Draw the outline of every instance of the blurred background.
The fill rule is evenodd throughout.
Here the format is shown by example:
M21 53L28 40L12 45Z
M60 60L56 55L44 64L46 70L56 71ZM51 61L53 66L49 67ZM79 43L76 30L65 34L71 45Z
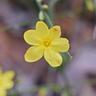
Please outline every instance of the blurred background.
M36 2L36 0L0 0L0 63L3 69L6 70L10 70L10 69L15 71L17 75L16 78L16 83L14 88L12 92L17 92L19 94L15 96L67 96L62 93L58 92L58 87L51 89L50 88L51 85L58 84L61 86L64 86L64 80L62 80L61 76L53 69L50 70L52 71L48 71L48 66L44 60L43 59L39 61L32 64L26 63L24 60L24 54L28 47L29 47L25 42L23 38L23 33L27 30L31 28L35 28L36 21L38 21L38 15L39 11L40 11ZM96 81L96 26L95 28L96 20L96 0L43 0L43 4L47 4L49 7L49 11L51 14L54 24L60 25L62 30L62 36L63 36L67 37L70 41L71 46L70 51L71 54L73 58L72 59L68 64L66 70L64 70L67 76L72 89L73 96L96 96L96 82L91 83L87 81L93 80ZM49 87L45 87L49 84L50 85Z

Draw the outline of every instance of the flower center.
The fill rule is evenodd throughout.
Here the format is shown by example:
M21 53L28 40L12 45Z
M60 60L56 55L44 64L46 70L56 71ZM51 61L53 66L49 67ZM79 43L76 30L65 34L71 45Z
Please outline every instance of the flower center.
M45 47L48 47L50 44L51 43L50 40L44 40L44 43L43 43Z

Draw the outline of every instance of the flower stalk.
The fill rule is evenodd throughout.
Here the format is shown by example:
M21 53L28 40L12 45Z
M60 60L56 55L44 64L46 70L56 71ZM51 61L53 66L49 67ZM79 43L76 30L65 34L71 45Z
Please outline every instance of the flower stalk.
M44 17L44 21L47 22L48 26L51 27L53 26L53 24L52 20L49 15L48 12L48 8L43 6L46 4L43 5L42 6L42 2L38 2L38 0L36 0L37 5L41 13L42 11L44 16L42 17ZM47 6L48 5L46 5L46 6ZM39 17L39 19L40 19L40 18Z

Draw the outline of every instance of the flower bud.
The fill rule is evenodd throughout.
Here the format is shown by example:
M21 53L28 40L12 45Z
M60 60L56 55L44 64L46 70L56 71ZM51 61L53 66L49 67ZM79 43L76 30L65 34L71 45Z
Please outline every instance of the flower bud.
M40 11L39 14L39 18L40 20L44 20L45 18L44 19L44 15L43 11Z

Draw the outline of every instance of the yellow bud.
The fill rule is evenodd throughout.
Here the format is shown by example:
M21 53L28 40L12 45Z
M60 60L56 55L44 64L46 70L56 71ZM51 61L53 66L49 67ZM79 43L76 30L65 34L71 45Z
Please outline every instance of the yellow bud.
M40 11L39 14L39 18L40 20L44 20L45 18L44 19L44 15L43 11Z
M42 8L46 10L48 9L48 5L44 4L43 6L42 4Z

